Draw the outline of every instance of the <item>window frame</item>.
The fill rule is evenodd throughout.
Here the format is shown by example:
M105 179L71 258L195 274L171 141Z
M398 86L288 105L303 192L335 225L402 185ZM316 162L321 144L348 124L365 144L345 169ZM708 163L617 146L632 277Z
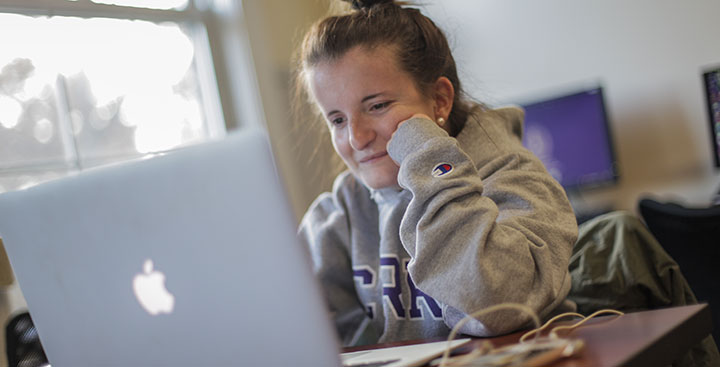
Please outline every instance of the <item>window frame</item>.
M102 18L140 20L156 23L169 22L177 23L191 30L188 35L192 40L195 47L195 61L207 130L211 138L224 136L229 131L249 125L265 127L258 86L240 0L190 0L184 9L156 9L95 3L88 0L3 0L0 4L0 13L17 14L31 16L61 16L85 18ZM3 174L41 173L45 171L65 170L69 173L82 169L78 163L78 152L73 150L75 157L65 157L64 165L49 161L44 164L2 168ZM241 126L240 121L246 121Z

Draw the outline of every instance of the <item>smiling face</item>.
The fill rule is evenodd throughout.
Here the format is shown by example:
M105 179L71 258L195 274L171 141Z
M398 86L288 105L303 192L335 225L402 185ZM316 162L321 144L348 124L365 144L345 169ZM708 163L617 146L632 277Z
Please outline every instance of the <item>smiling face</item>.
M400 123L419 113L436 120L434 101L421 93L409 74L399 68L393 48L386 46L371 48L358 46L351 49L338 59L322 62L308 70L308 82L312 93L329 126L334 148L354 175L370 188L378 189L397 185L398 166L387 154L387 145Z

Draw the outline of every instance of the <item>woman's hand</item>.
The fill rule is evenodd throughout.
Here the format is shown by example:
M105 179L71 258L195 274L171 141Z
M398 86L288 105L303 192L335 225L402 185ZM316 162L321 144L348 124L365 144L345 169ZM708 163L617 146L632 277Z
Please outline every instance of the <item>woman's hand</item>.
M414 114L405 120L401 121L397 126L390 139L387 144L389 146L392 140L392 139L399 128L402 124L412 119L416 118L420 118L429 120L434 121L432 118L425 114L421 113L418 113ZM436 124L442 128L443 126L437 121L435 121Z
M421 113L415 113L415 114L397 124L395 130L392 134L390 139L387 143L386 145L386 149L388 149L397 131L401 125L408 121L412 119L417 118L425 119L433 121L441 128L443 128L443 125L439 122L432 119L432 118L425 114ZM399 165L399 162L395 162L395 163Z
M397 125L399 126L398 127L403 123L411 119L416 118L422 118L427 119L433 121L433 119L427 115L422 113L416 113L406 120Z

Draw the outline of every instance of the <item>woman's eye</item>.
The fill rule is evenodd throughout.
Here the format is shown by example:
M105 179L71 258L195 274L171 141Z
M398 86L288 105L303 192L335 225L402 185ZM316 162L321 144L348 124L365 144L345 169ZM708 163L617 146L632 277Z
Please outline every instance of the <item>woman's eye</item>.
M373 110L378 110L382 109L386 107L391 103L389 102L381 102L383 103L379 103L372 105L370 109Z
M343 123L344 122L344 118L340 117L338 117L330 120L331 124L335 125L339 125Z

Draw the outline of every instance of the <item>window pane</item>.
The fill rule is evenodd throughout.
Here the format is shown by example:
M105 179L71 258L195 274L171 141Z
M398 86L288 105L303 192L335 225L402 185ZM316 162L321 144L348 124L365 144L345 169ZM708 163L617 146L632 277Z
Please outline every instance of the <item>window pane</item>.
M65 161L73 155L63 139L62 127L59 122L55 94L54 75L45 75L35 68L31 60L27 58L3 59L3 48L0 48L0 112L0 170L10 167L26 166L65 165ZM0 39L5 37L1 34Z
M87 19L68 17L35 18L16 15L0 14L0 90L0 167L9 160L15 163L26 158L73 159L77 154L81 166L97 165L102 162L129 158L150 152L167 150L206 138L209 134L203 112L194 59L194 46L189 35L180 24L95 18ZM70 137L62 139L63 132Z
M186 7L188 3L188 0L91 0L95 3L117 5L136 7L148 8L155 9L173 9L180 10Z

